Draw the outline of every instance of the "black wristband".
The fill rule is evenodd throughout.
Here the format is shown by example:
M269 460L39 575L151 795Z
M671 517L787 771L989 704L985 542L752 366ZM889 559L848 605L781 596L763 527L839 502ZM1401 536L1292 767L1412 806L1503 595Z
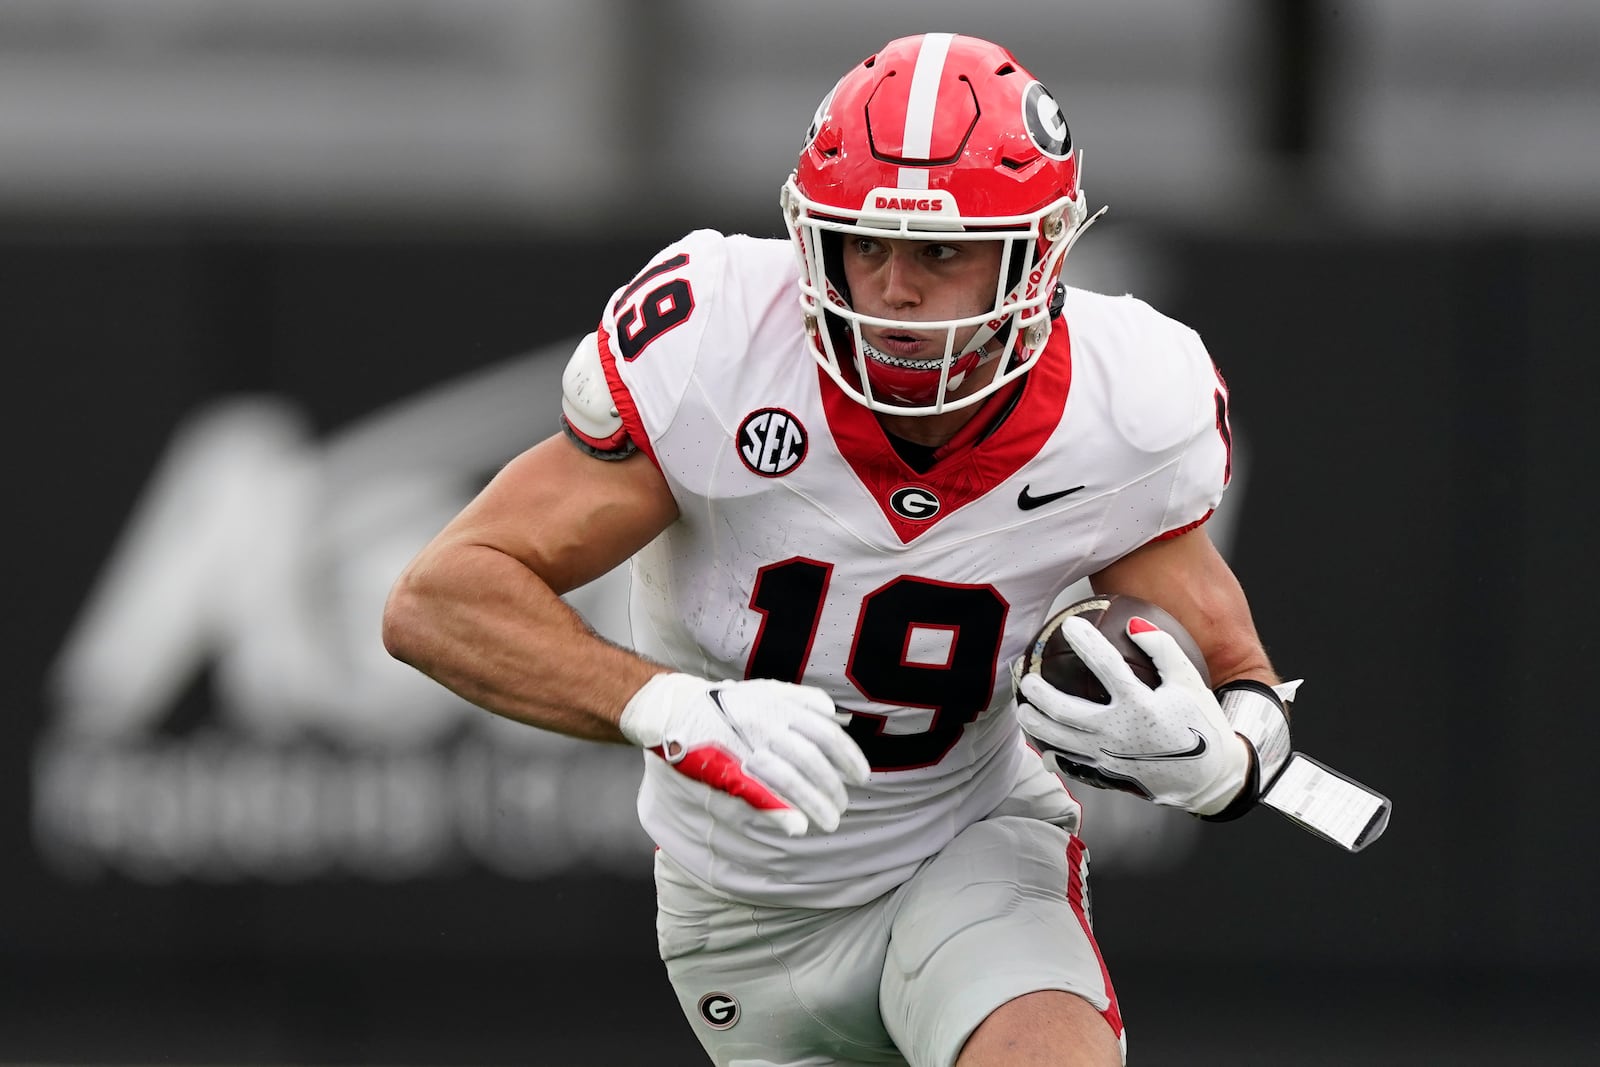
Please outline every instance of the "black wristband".
M1245 785L1237 797L1221 812L1200 817L1208 821L1223 822L1239 818L1255 806L1262 793L1271 786L1286 765L1292 750L1287 707L1267 683L1242 678L1220 686L1215 691L1227 721L1251 749L1251 768Z

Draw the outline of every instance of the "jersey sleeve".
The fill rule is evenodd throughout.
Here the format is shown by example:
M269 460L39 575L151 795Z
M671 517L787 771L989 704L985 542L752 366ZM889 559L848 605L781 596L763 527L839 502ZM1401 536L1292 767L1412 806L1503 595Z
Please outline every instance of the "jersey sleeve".
M696 370L710 317L707 310L717 293L726 255L723 234L701 229L662 250L638 275L611 295L602 313L593 343L617 419L620 437L606 436L615 448L637 447L657 462L655 443L670 429Z
M1078 324L1073 391L1082 391L1080 416L1092 437L1083 447L1096 447L1120 495L1115 520L1107 525L1103 559L1115 559L1151 541L1175 537L1204 523L1219 504L1231 472L1228 391L1198 333L1132 295L1114 297L1071 291L1065 321Z
M1196 331L1168 319L1182 373L1174 377L1184 383L1188 408L1188 431L1174 467L1168 500L1156 540L1174 538L1205 523L1219 504L1232 473L1232 441L1229 421L1228 388Z

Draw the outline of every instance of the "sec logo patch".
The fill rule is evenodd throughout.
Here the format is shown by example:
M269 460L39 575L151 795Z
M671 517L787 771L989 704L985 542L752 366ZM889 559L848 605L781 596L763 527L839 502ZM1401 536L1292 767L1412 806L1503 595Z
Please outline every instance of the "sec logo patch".
M742 462L752 472L764 477L780 477L794 470L805 458L808 446L807 434L800 422L789 412L779 408L764 408L747 415L740 425L737 434L737 449Z

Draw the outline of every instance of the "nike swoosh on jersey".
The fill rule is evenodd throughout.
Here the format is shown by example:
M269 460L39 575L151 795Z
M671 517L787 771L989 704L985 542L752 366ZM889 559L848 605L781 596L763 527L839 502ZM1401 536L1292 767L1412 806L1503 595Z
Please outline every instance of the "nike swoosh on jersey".
M1031 510L1072 494L1086 487L1081 485L1063 490L1036 496L1030 495L1031 486L1025 484L1019 493L1017 500L1018 507L1023 510Z
M1101 752L1107 757L1132 761L1156 761L1190 759L1199 757L1207 751L1208 745L1203 735L1195 728L1189 727L1197 742L1190 749L1165 752L1141 753L1116 753L1102 748Z

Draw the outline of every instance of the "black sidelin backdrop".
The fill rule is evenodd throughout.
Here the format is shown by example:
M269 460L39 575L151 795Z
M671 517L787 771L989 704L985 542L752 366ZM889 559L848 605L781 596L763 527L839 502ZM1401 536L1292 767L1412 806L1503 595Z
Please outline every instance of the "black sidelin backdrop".
M1396 806L1389 834L1364 855L1348 857L1266 814L1200 832L1192 852L1167 870L1106 869L1094 882L1097 924L1142 1063L1447 1062L1511 1062L1536 1049L1550 1062L1578 1062L1600 1039L1587 1003L1600 988L1600 929L1589 782L1595 744L1595 443L1600 314L1580 286L1600 274L1600 242L1561 238L1231 237L1172 234L1173 292L1162 308L1199 329L1232 385L1235 419L1250 441L1250 479L1232 555L1273 655L1287 673L1308 677L1296 725L1299 746L1387 791ZM297 410L307 449L464 377L509 367L499 401L529 409L525 435L477 453L475 477L553 429L554 377L519 374L518 358L586 332L606 295L674 233L623 243L477 231L308 235L200 228L78 229L69 239L16 225L0 237L8 368L12 557L0 796L0 1062L688 1064L697 1055L654 957L648 845L533 876L484 859L471 832L389 869L340 860L333 846L296 868L292 850L230 862L226 819L204 848L175 831L196 805L245 803L216 781L262 780L267 816L310 825L360 745L352 736L273 738L271 722L223 734L268 737L254 752L318 753L336 769L296 794L243 758L197 776L194 738L215 730L229 677L203 649L139 740L94 738L63 697L61 659L181 424L220 399L271 396ZM502 824L573 799L519 779L517 802L491 807ZM395 438L419 466L468 431ZM160 581L131 601L136 624L166 626ZM431 770L360 810L380 823ZM51 762L63 736L75 758L123 754L69 774ZM441 753L471 724L392 749ZM248 599L233 606L227 641L251 642ZM266 568L255 547L222 564L242 574ZM242 473L231 487L244 500L277 499Z

